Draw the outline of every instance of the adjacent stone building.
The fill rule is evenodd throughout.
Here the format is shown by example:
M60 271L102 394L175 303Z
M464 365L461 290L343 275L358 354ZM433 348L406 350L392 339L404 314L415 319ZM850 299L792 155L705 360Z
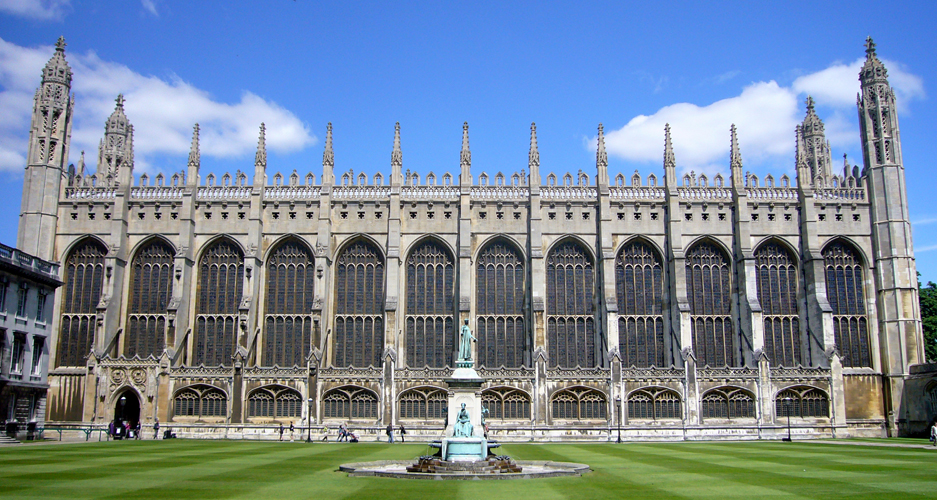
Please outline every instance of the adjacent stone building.
M4 433L7 437L32 439L37 428L42 428L46 412L47 375L51 345L53 319L52 294L61 284L58 264L45 261L0 243L0 415L4 422Z
M105 423L118 413L147 425L157 418L184 436L260 436L276 422L312 423L314 432L345 422L366 433L400 422L417 435L437 436L443 428L447 378L455 361L457 326L467 319L477 338L476 358L494 439L606 439L619 427L628 439L777 438L786 434L788 413L797 436L844 436L914 433L933 417L933 408L914 406L925 394L906 394L905 380L917 369L916 391L935 393L925 361L894 92L870 39L858 97L864 165L834 168L822 123L808 98L806 117L796 131L796 179L746 173L734 128L728 132L731 176L678 175L668 127L664 132L663 172L610 175L600 124L595 169L556 174L541 172L535 125L531 126L529 163L513 172L473 172L467 123L463 126L458 175L405 171L399 123L395 128L389 175L336 171L331 123L327 129L321 171L278 173L268 167L262 125L252 174L201 175L197 124L186 168L172 175L134 176L133 130L120 97L107 123L94 174L66 165L72 116L71 77L61 40L43 73L33 118L18 245L26 251L61 264L64 285L55 295L48 418L57 422Z

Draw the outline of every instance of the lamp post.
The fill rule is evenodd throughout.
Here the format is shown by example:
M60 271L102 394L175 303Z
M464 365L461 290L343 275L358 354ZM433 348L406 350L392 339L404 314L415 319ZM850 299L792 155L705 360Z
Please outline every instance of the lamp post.
M122 395L119 399L120 413L119 417L114 416L116 417L114 418L119 418L120 421L123 421L124 415L124 409L126 402L126 395Z
M622 403L620 395L617 395L615 401L616 401L617 411L617 443L622 443L621 436L621 403Z
M792 398L788 396L783 399L787 415L787 424L788 430L787 437L781 440L785 441L790 442L792 441L791 434L791 422L790 418Z
M311 433L312 407L313 399L308 397L307 404L308 402L307 423L307 429L308 427L307 436L307 443L311 443Z

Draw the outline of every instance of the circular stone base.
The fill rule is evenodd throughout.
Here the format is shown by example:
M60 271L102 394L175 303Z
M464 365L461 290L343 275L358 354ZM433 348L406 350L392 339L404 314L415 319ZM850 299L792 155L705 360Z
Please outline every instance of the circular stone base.
M342 464L338 469L343 472L347 472L349 477L383 477L403 479L454 480L492 480L515 479L528 479L567 476L579 476L591 470L587 464L544 461L515 461L524 469L519 473L481 474L468 472L428 473L413 473L407 472L406 468L414 463L412 459L408 461L382 461Z

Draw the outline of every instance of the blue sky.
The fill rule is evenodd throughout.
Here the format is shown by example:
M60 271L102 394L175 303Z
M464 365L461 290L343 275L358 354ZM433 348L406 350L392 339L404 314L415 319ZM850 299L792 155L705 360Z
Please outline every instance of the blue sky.
M937 4L926 2L786 2L775 10L759 2L667 2L606 2L378 3L271 0L263 2L174 2L162 1L0 0L0 189L9 194L0 208L0 242L15 243L32 96L57 36L65 35L77 102L71 160L76 163L82 148L92 169L104 123L119 91L127 95L126 112L135 127L136 171L173 173L184 169L193 123L201 123L203 176L241 169L251 175L259 122L267 122L268 173L320 173L325 124L333 122L337 172L389 173L394 123L401 122L404 168L421 173L458 173L462 121L469 121L474 175L526 169L530 122L537 122L543 174L583 171L594 176L594 140L598 123L605 123L611 174L662 174L663 123L671 122L678 170L728 174L729 125L737 123L745 169L759 175L793 175L794 125L804 118L804 99L811 93L827 129L837 169L845 152L852 163L861 163L855 102L864 38L872 35L898 94L902 143L919 269L924 279L937 281L937 204L930 202L937 178L932 162L937 154L937 109L934 98Z

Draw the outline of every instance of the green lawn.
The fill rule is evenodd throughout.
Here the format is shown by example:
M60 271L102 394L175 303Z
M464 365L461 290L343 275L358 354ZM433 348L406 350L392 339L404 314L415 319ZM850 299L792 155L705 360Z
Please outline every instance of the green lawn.
M582 477L503 481L421 481L375 478L350 478L336 470L340 463L390 459L408 459L428 452L426 445L369 443L349 444L167 440L0 447L0 498L72 499L91 498L135 499L139 498L194 499L261 498L280 500L299 498L327 499L416 498L486 500L490 499L619 498L850 498L899 499L934 498L937 493L937 450L824 444L817 442L763 442L616 444L505 444L502 451L519 460L553 460L586 463L594 470Z

